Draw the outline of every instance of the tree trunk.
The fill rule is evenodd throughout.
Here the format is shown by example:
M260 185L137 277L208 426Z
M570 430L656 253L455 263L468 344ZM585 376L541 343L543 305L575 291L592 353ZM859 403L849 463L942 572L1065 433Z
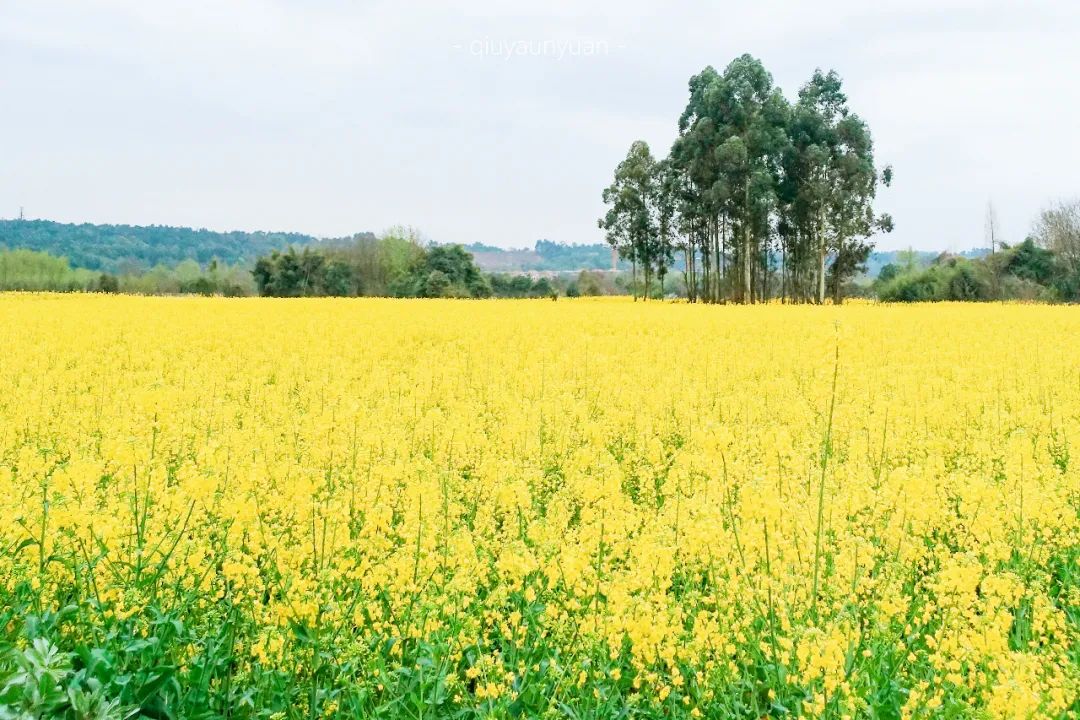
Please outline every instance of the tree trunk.
M788 271L787 262L787 246L782 244L781 271L781 303L786 304L787 300L787 295L788 279L787 275Z
M710 287L711 277L710 256L708 238L709 228L707 220L706 225L699 237L702 249L702 284L700 289L702 301L706 303L711 302Z
M825 297L825 282L826 284L825 269L826 249L824 227L823 219L820 219L817 231L818 259L817 288L817 300L818 304L823 304Z
M817 280L817 304L824 304L825 288L825 252L823 243L819 248Z
M720 301L720 291L723 274L723 257L719 249L718 238L720 230L720 219L718 215L711 218L709 234L707 239L710 249L710 253L713 259L713 265L712 280L709 292L712 304Z
M825 263L826 255L825 208L823 207L818 210L817 226L816 230L818 243L818 279L817 298L818 304L823 304L825 296ZM828 187L832 187L826 172L826 183Z
M768 276L769 270L768 252L766 248L762 254L760 266L761 271L759 277L760 279L757 296L759 302L767 303L769 298Z
M833 291L833 303L838 306L842 301L842 277L839 270L842 266L841 262L843 250L843 241L837 243L839 244L837 256L834 262Z
M693 298L692 302L698 302L698 275L696 251L692 238L688 238L688 243L691 271L691 287L692 285Z
M751 235L748 223L744 223L743 231L742 266L742 300L743 304L749 304L753 302L752 276L752 267L751 246L752 242Z
M683 247L684 253L684 267L682 272L686 289L687 297L688 302L693 303L690 279L692 272L692 268L690 262L690 255L689 251L690 247L690 241L688 236L685 243L687 244Z
M690 304L695 302L692 283L693 273L691 246L689 238L687 238L687 244L684 250L684 265L683 276L687 294L687 299Z
M728 230L727 219L726 215L721 218L722 225L718 233L717 244L718 252L720 259L722 276L726 277L727 270L726 263L727 240ZM721 291L719 281L717 287L717 297L719 298Z

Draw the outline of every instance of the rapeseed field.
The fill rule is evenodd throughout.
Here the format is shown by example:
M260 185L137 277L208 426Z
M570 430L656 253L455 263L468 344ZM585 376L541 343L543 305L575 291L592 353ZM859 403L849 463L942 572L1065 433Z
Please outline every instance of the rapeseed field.
M1080 707L1080 314L1072 307L987 304L710 307L624 300L513 301L165 298L80 295L4 295L0 305L0 717L155 718L1076 718Z

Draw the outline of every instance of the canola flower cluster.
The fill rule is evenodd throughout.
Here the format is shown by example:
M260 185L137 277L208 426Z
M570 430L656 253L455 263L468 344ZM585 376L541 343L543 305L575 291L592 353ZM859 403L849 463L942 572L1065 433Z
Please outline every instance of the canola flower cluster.
M1076 718L1080 692L1080 314L1068 307L1008 305L708 307L618 300L502 301L287 300L8 295L0 300L0 638L16 650L43 633L58 647L109 665L128 702L154 717L585 717Z

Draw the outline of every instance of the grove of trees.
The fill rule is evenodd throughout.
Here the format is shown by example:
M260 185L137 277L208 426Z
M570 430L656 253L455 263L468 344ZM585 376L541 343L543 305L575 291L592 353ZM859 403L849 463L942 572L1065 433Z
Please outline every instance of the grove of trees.
M410 228L398 227L384 233L381 237L359 236L353 242L318 248L307 246L300 250L293 248L259 258L252 272L260 294L281 297L316 296L450 297L552 297L561 292L548 278L533 278L527 275L484 274L475 263L472 255L462 245L433 245L423 243L418 232Z
M839 303L846 283L861 270L872 249L871 235L892 229L892 218L874 213L873 204L879 184L891 183L892 168L876 169L869 126L849 109L838 74L816 70L792 103L788 101L759 60L744 54L720 72L709 66L689 80L689 101L677 124L679 133L667 157L657 160L644 141L634 141L602 197L609 210L599 222L609 242L631 264L635 280L641 274L645 297L650 297L653 282L662 282L677 252L683 254L683 277L689 301L753 303L777 297L790 302L824 302L827 294Z

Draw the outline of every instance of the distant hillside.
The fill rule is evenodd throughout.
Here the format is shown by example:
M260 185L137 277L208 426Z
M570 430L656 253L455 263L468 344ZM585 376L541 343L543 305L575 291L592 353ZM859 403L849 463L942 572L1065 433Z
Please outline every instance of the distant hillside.
M567 271L592 270L612 270L612 248L605 244L565 244L539 239L533 249L505 249L479 243L464 246L474 257L480 268L490 272ZM624 261L618 261L617 269L628 270L631 266Z
M158 265L173 266L185 260L193 260L204 265L215 259L230 264L247 264L275 250L317 243L338 245L347 243L359 236L374 236L365 232L348 238L320 239L307 234L286 232L221 232L187 227L78 224L61 223L47 220L0 220L0 249L30 249L68 258L73 267L113 272L147 269ZM507 249L476 243L465 246L482 269L490 272L575 271L586 269L606 270L612 268L612 253L608 244L566 245L540 239L532 249ZM626 262L618 262L618 269L630 269Z
M313 236L297 233L271 232L217 232L203 229L163 226L68 224L44 220L0 220L0 248L14 249L23 248L67 257L74 267L115 272L126 269L149 268L158 265L173 266L184 260L194 260L204 265L214 259L231 264L252 262L261 255L292 245L304 245L318 241Z

